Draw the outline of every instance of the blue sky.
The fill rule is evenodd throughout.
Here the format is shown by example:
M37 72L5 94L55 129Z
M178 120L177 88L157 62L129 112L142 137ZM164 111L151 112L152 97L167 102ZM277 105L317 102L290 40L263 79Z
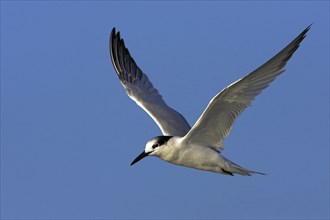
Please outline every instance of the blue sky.
M171 2L93 1L1 1L1 218L66 218L205 218L228 219L329 219L329 1L247 1ZM133 57L160 92L168 104L182 113L191 125L195 122L213 96L229 84L253 70L277 53L311 23L312 27L306 38L287 66L287 71L281 76L255 100L252 107L247 109L236 122L231 134L225 141L224 155L244 167L266 173L266 176L256 175L249 177L236 176L232 177L175 166L150 156L131 168L130 163L143 149L148 139L161 134L157 126L147 114L128 98L115 73L109 58L108 43L110 31L114 26L120 31Z

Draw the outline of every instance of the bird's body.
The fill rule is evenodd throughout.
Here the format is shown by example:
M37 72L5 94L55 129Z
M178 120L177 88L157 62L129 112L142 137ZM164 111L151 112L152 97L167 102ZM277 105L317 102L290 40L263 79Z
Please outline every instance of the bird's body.
M221 168L220 166L223 161L219 153L213 149L208 147L200 146L192 144L188 145L184 145L182 138L175 136L168 140L162 151L157 154L158 157L166 161L174 164L183 166L197 168L195 169L207 170L215 172L219 172Z
M169 162L173 164L192 168L202 170L218 173L231 175L234 173L239 173L243 175L248 175L252 173L256 173L263 174L261 173L245 169L232 162L221 155L219 151L214 148L200 145L192 143L185 143L184 137L172 136L159 136L152 139L148 142L146 147L146 151L152 150L152 146L156 143L162 142L160 150L156 150L151 153L150 156L156 156L160 158L165 161Z
M249 175L254 173L263 174L243 168L227 159L221 153L224 148L223 141L229 134L235 120L252 102L256 96L280 75L284 72L284 67L293 54L296 50L310 28L310 25L288 45L276 55L254 71L226 87L212 99L203 113L193 126L191 127L182 115L167 105L157 90L152 84L148 78L136 64L118 33L113 28L110 38L110 54L112 62L120 80L130 98L132 99L150 115L161 129L163 136L158 136L148 141L144 151L130 164L132 165L147 156L156 156L163 160L174 164L201 170L230 175L235 173L243 175Z

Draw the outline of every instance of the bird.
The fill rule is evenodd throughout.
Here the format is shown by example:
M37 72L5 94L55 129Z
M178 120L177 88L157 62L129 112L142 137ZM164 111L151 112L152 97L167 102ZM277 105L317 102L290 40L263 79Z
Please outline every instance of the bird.
M223 156L222 152L224 149L223 141L229 134L237 117L254 101L255 97L263 91L272 82L285 71L284 67L298 48L312 26L309 25L292 41L278 53L262 65L253 71L227 86L212 98L204 111L192 127L180 113L168 106L161 95L146 75L135 62L115 26L110 33L109 45L110 58L116 73L128 96L152 118L161 130L162 134L149 140L146 144L145 149L132 161L131 166L147 156L155 156L165 161L173 164L200 170L213 172L219 174L230 175L239 174L245 176L249 176L252 174L264 174L264 173L251 170L242 167Z

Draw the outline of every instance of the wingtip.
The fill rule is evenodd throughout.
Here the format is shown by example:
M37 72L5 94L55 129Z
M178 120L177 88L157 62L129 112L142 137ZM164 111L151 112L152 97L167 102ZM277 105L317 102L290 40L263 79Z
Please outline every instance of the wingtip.
M116 32L116 28L114 27L113 27L111 32L110 35L110 41L112 41L114 37Z
M257 174L266 176L268 174L260 172L255 172L255 174Z
M117 29L114 27L113 27L111 32L110 35L110 40L114 40L116 37L120 38L120 32L115 30Z
M312 23L305 29L308 31L314 23Z
M311 28L311 27L313 24L312 22L310 25L306 27L298 37L301 37L302 38L301 41L305 38L307 33Z
M288 55L285 59L284 62L285 60L284 66L286 63L292 56L295 52L300 46L301 42L305 39L307 33L310 29L313 23L312 23L303 30L289 45L284 49L282 51L289 47L290 49L291 46L291 49L289 51Z
M117 46L119 39L120 41L120 32L115 30L117 29L114 26L110 34L109 44L110 58L116 72L119 77L119 75L120 69L119 71L117 64L116 66L115 54L117 53L116 48L116 44Z
M116 30L115 26L114 28L113 26L112 32L111 30L109 41L109 47L111 52L112 48L111 46L114 39L115 34Z

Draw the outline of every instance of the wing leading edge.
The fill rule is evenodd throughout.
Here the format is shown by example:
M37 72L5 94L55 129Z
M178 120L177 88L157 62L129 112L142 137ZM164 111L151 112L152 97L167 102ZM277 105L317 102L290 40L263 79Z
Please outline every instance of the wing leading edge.
M222 140L228 136L236 118L250 105L257 95L261 93L263 89L267 88L273 80L285 71L284 68L287 62L298 48L300 44L305 37L311 25L310 25L290 43L285 48L261 66L252 72L228 86L215 96L209 103L203 113L191 129L186 135L183 140L187 143L193 143L200 144L203 146L208 146L218 150L223 150Z
M129 97L133 100L143 109L149 114L159 127L164 135L177 136L183 136L191 129L188 123L182 115L167 105L158 91L151 82L134 61L125 45L124 40L120 36L120 32L116 32L115 28L113 28L110 37L109 45L111 61L117 74Z

